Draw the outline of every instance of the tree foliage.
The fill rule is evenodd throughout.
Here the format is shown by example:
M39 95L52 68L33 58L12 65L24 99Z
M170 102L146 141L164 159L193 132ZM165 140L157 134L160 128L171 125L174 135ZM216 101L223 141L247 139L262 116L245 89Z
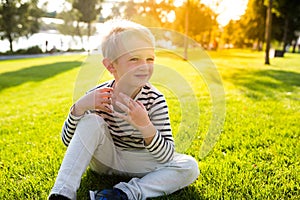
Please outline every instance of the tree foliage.
M187 1L182 5L176 8L173 1L167 0L155 1L157 0L152 0L136 1L131 0L127 2L123 2L115 5L114 10L114 16L109 17L115 17L117 13L117 15L131 19L146 26L153 27L159 27L168 28L182 33L186 33L186 28L185 24L189 23L187 35L193 38L202 44L209 43L211 34L217 26L216 18L216 14L208 7L206 5L202 4L200 0L191 0ZM186 21L186 12L190 13ZM187 7L187 2L189 3Z
M88 30L87 25L83 22L80 21L81 12L80 14L79 11L75 9L72 9L72 10L59 13L57 17L64 20L64 22L63 24L59 24L56 26L59 32L64 35L69 35L73 37L77 36L80 37L81 41L82 46L83 44L83 36L96 32L96 28L92 26L91 25L90 30Z
M226 44L231 44L237 47L249 47L253 46L259 50L261 50L262 44L264 42L265 30L266 11L266 7L264 4L264 0L249 0L245 14L241 16L240 20L234 21L230 21L224 28L223 38L225 39Z
M196 0L191 0L186 2L180 7L176 8L176 19L173 24L173 29L183 33L187 30L185 30L186 23L188 23L188 27L187 34L198 42L206 46L209 42L210 44L211 36L213 30L218 28L217 26L216 15L209 7ZM186 12L188 12L188 18L186 21Z
M109 17L107 18L113 18L118 16L127 18L144 25L150 27L166 27L170 26L171 23L168 21L167 17L170 12L175 12L173 11L174 7L173 5L170 1L164 0L160 1L152 0L148 0L138 1L130 0L127 2L124 1L119 3L114 4L113 11Z
M261 43L263 43L265 38L265 28L266 24L265 23L267 7L264 4L264 0L249 0L247 10L246 8L246 13L241 19L241 24L242 22L241 28L244 32L244 34L248 37L244 39L250 43L255 43L258 50L262 49L261 48Z
M240 21L230 20L228 24L224 27L222 35L222 39L226 49L227 48L231 47L231 45L234 45L236 47L243 47L245 44L244 37L245 39L245 34L242 28L241 27L241 23L238 22Z
M20 37L24 36L28 36L35 33L39 31L40 24L39 19L42 15L42 11L37 7L37 1L32 1L10 0L1 0L0 9L0 35L2 39L8 39L10 46L10 51L13 52L13 42Z
M287 45L292 43L293 40L297 40L298 35L295 34L295 31L300 31L300 4L299 0L278 0L274 2L274 12L275 14L273 22L273 38L279 41L282 41L282 45L284 52Z
M265 39L265 35L267 3L269 1L263 0L249 0L247 8L245 13L240 20L228 24L224 29L223 37L224 37L226 41L238 47L253 46L260 50ZM295 33L295 31L300 30L300 0L273 0L273 6L272 10L273 16L272 22L271 35L272 41L277 41L282 44L283 50L285 50L285 47L298 37ZM232 31L234 25L235 31Z
M88 36L88 38L96 32L96 28L93 25L93 23L98 21L98 17L100 16L100 12L102 8L101 5L102 0L67 0L70 4L72 6L70 10L66 10L58 14L57 17L65 21L62 25L57 25L57 28L60 33L65 35L69 35L73 37L77 36L81 38L81 43L83 46L83 36Z
M102 1L98 0L74 0L73 5L72 3L73 9L75 9L79 11L77 12L81 14L79 15L78 16L80 21L87 23L88 27L87 28L87 33L88 37L91 36L92 32L92 23L96 20L99 15L102 8L100 2Z
M77 36L82 36L81 31L79 28L79 19L80 13L79 15L78 11L73 9L74 10L66 11L62 12L57 15L57 17L65 21L63 22L65 23L57 25L57 28L60 33L64 35L69 35L73 37L79 35Z

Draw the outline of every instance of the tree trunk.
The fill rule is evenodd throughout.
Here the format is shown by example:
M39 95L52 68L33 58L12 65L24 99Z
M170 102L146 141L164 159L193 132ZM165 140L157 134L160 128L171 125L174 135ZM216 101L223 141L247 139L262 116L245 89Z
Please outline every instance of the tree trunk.
M82 50L84 47L83 43L84 43L82 34L81 33L80 26L79 25L79 21L77 21L76 27L77 31L77 34L80 38Z
M187 60L188 58L188 37L189 21L189 0L187 0L186 10L185 17L185 31L184 46L184 60Z
M257 50L258 51L262 51L262 43L263 43L260 38L258 38L257 43L256 51Z
M294 42L292 46L292 53L295 53L296 51L296 46L297 42Z
M13 40L10 34L9 36L8 40L9 38L10 48L10 52L13 53Z
M270 64L269 53L270 49L271 33L272 17L272 6L273 0L269 0L268 9L267 9L266 26L266 32L265 36L266 40L266 44L265 59L265 64L269 65Z
M88 50L88 54L89 54L91 50L90 47L90 43L91 29L91 22L88 22L88 33L87 38Z

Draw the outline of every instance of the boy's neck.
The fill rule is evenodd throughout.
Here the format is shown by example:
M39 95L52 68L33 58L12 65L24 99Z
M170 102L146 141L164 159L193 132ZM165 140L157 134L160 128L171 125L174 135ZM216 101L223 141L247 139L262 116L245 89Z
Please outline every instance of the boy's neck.
M143 86L138 87L134 87L124 84L119 84L119 86L117 82L116 81L113 85L114 91L117 93L115 94L121 93L125 94L133 99L135 98L140 91Z

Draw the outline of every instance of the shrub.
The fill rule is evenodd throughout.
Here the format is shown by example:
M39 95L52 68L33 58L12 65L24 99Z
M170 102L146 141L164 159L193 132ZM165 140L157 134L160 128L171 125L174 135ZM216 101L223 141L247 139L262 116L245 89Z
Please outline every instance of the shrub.
M39 48L41 47L38 46L31 46L33 47L29 47L25 52L25 54L40 54L44 52Z

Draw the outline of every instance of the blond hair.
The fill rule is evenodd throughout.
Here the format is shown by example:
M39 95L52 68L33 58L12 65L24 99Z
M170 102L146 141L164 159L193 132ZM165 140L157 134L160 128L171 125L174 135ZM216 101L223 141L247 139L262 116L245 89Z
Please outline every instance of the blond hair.
M142 25L125 19L113 19L104 23L104 27L108 30L107 34L103 37L102 42L102 51L103 57L111 59L113 61L124 54L128 52L140 49L149 48L154 48L155 44L155 39L153 35L149 29ZM136 42L138 40L144 43L141 45Z

